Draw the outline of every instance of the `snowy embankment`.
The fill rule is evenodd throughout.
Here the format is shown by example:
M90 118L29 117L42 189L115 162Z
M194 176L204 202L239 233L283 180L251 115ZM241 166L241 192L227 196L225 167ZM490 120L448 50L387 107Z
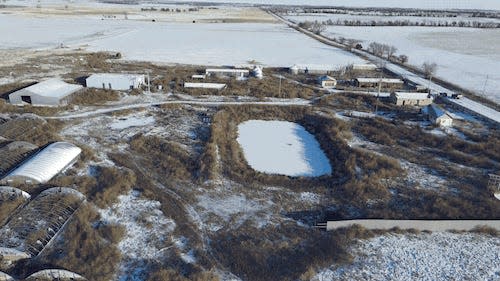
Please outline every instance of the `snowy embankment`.
M316 281L345 280L485 280L500 280L500 238L491 236L476 234L458 234L441 232L439 233L410 235L388 234L370 239L361 241L351 248L352 254L355 258L353 264L339 267L334 266L320 271L312 280Z
M332 169L328 159L325 155L315 137L308 132L301 126L291 122L275 121L251 120L243 123L238 126L238 130L239 136L237 140L242 148L246 159L251 167L259 172L292 176L298 176L315 177L330 174Z

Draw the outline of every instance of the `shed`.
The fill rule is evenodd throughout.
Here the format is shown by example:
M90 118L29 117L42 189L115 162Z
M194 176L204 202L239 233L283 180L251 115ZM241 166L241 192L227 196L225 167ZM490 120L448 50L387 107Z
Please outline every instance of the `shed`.
M63 171L74 163L77 159L81 152L80 148L70 143L64 142L56 142L51 144L50 144L23 162L16 168L7 174L8 175L1 180L8 183L13 182L38 183L46 183L59 173Z
M185 88L198 88L211 89L215 89L220 90L226 87L226 84L222 83L207 83L189 82L185 82L184 85Z
M290 73L294 74L298 74L301 73L308 74L325 75L329 73L329 72L336 71L336 67L330 65L312 64L296 64L289 68Z
M195 74L190 77L193 79L205 79L206 77L206 75L200 74Z
M122 90L129 90L137 88L146 83L145 75L137 74L128 74L106 73L100 73L98 74L94 74L90 76L86 79L86 85L87 87L107 89Z
M318 78L318 84L322 86L320 87L327 88L332 88L336 87L337 83L337 81L336 79L332 77L327 75L323 75Z
M55 78L46 80L14 92L9 95L9 103L20 106L30 104L34 106L60 106L68 104L72 94L83 88L82 86L73 84L66 83L58 79Z
M444 127L451 127L453 123L453 118L442 108L435 104L430 104L427 108L428 116L430 121L439 126Z
M214 69L206 69L206 76L211 76L213 75L221 77L244 77L249 76L249 72L250 73L248 69L242 69L224 68L218 69L212 68Z
M401 106L409 105L420 106L424 106L432 104L432 100L427 93L409 92L395 92L391 93L391 99L394 104Z
M404 81L400 79L390 78L356 78L354 81L355 86L360 87L378 87L380 83L382 87L402 88L403 84L404 86Z
M367 71L376 70L377 68L378 67L374 64L352 64L352 70L357 71Z

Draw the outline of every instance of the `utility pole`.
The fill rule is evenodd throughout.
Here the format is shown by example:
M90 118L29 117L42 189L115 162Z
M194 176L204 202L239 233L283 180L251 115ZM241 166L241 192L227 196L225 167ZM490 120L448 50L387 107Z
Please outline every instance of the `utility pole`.
M382 82L382 74L380 74L380 76L378 86L378 90L376 99L375 104L375 114L379 113L378 112L378 108L379 98L381 90Z
M149 71L146 72L147 78L147 88L148 94L151 94L150 80L150 76Z
M483 92L482 90L483 97L484 96L486 88L487 83L489 78L489 75L487 75L486 78L483 88Z
M281 86L282 80L282 76L280 73L279 77L280 81L279 79L279 96L281 99Z

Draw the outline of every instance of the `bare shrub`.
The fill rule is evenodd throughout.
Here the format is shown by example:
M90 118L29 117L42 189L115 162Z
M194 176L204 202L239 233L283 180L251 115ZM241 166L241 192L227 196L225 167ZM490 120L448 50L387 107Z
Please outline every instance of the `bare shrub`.
M77 105L96 105L103 104L109 101L116 101L120 99L120 95L117 91L93 88L85 88L85 89L73 95L71 102Z

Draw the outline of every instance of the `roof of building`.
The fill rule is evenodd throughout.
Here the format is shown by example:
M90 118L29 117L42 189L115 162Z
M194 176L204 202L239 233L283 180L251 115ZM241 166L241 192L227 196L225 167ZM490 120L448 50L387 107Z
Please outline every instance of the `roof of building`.
M75 160L77 156L81 153L81 149L73 144L65 142L56 142L49 145L22 163L19 167L15 169L6 176L6 178L19 176L28 178L40 183L44 183L50 180Z
M336 79L332 77L327 75L322 75L324 76L321 76L317 79L320 81L336 81Z
M121 79L132 80L140 80L144 79L145 75L143 74L137 74L117 73L95 73L88 77L87 79L91 79L102 80L106 81L109 80Z
M24 199L28 199L32 196L26 192L14 187L6 186L0 186L0 198L2 194L3 195L14 195L17 197L23 197Z
M10 276L9 275L5 273L0 271L0 280L5 281L14 281L15 279Z
M227 86L223 83L205 83L189 82L185 82L184 85L185 88L198 88L217 89L222 89Z
M249 73L249 70L247 69L238 69L226 68L223 68L219 69L206 69L206 71L207 73L212 72L217 72L234 73Z
M62 98L69 95L82 88L84 88L80 85L70 84L55 78L52 79L49 79L30 86L22 89L11 94L12 95L22 91L28 91L34 94L41 96L49 97Z
M437 105L433 104L432 104L428 106L428 112L431 117L435 119L442 118L442 117L447 118L453 119L445 110Z
M420 100L424 99L428 99L428 93L409 92L394 92L394 94L397 98L406 99Z
M357 81L361 83L380 83L378 82L386 83L403 84L404 82L403 80L394 78L356 78Z
M296 64L291 67L292 69L303 70L307 69L311 71L317 70L318 71L334 71L338 69L338 66L323 64Z
M85 278L80 275L70 271L59 269L45 269L32 274L25 279L29 281L34 280L64 280L68 279L75 280L86 280Z

